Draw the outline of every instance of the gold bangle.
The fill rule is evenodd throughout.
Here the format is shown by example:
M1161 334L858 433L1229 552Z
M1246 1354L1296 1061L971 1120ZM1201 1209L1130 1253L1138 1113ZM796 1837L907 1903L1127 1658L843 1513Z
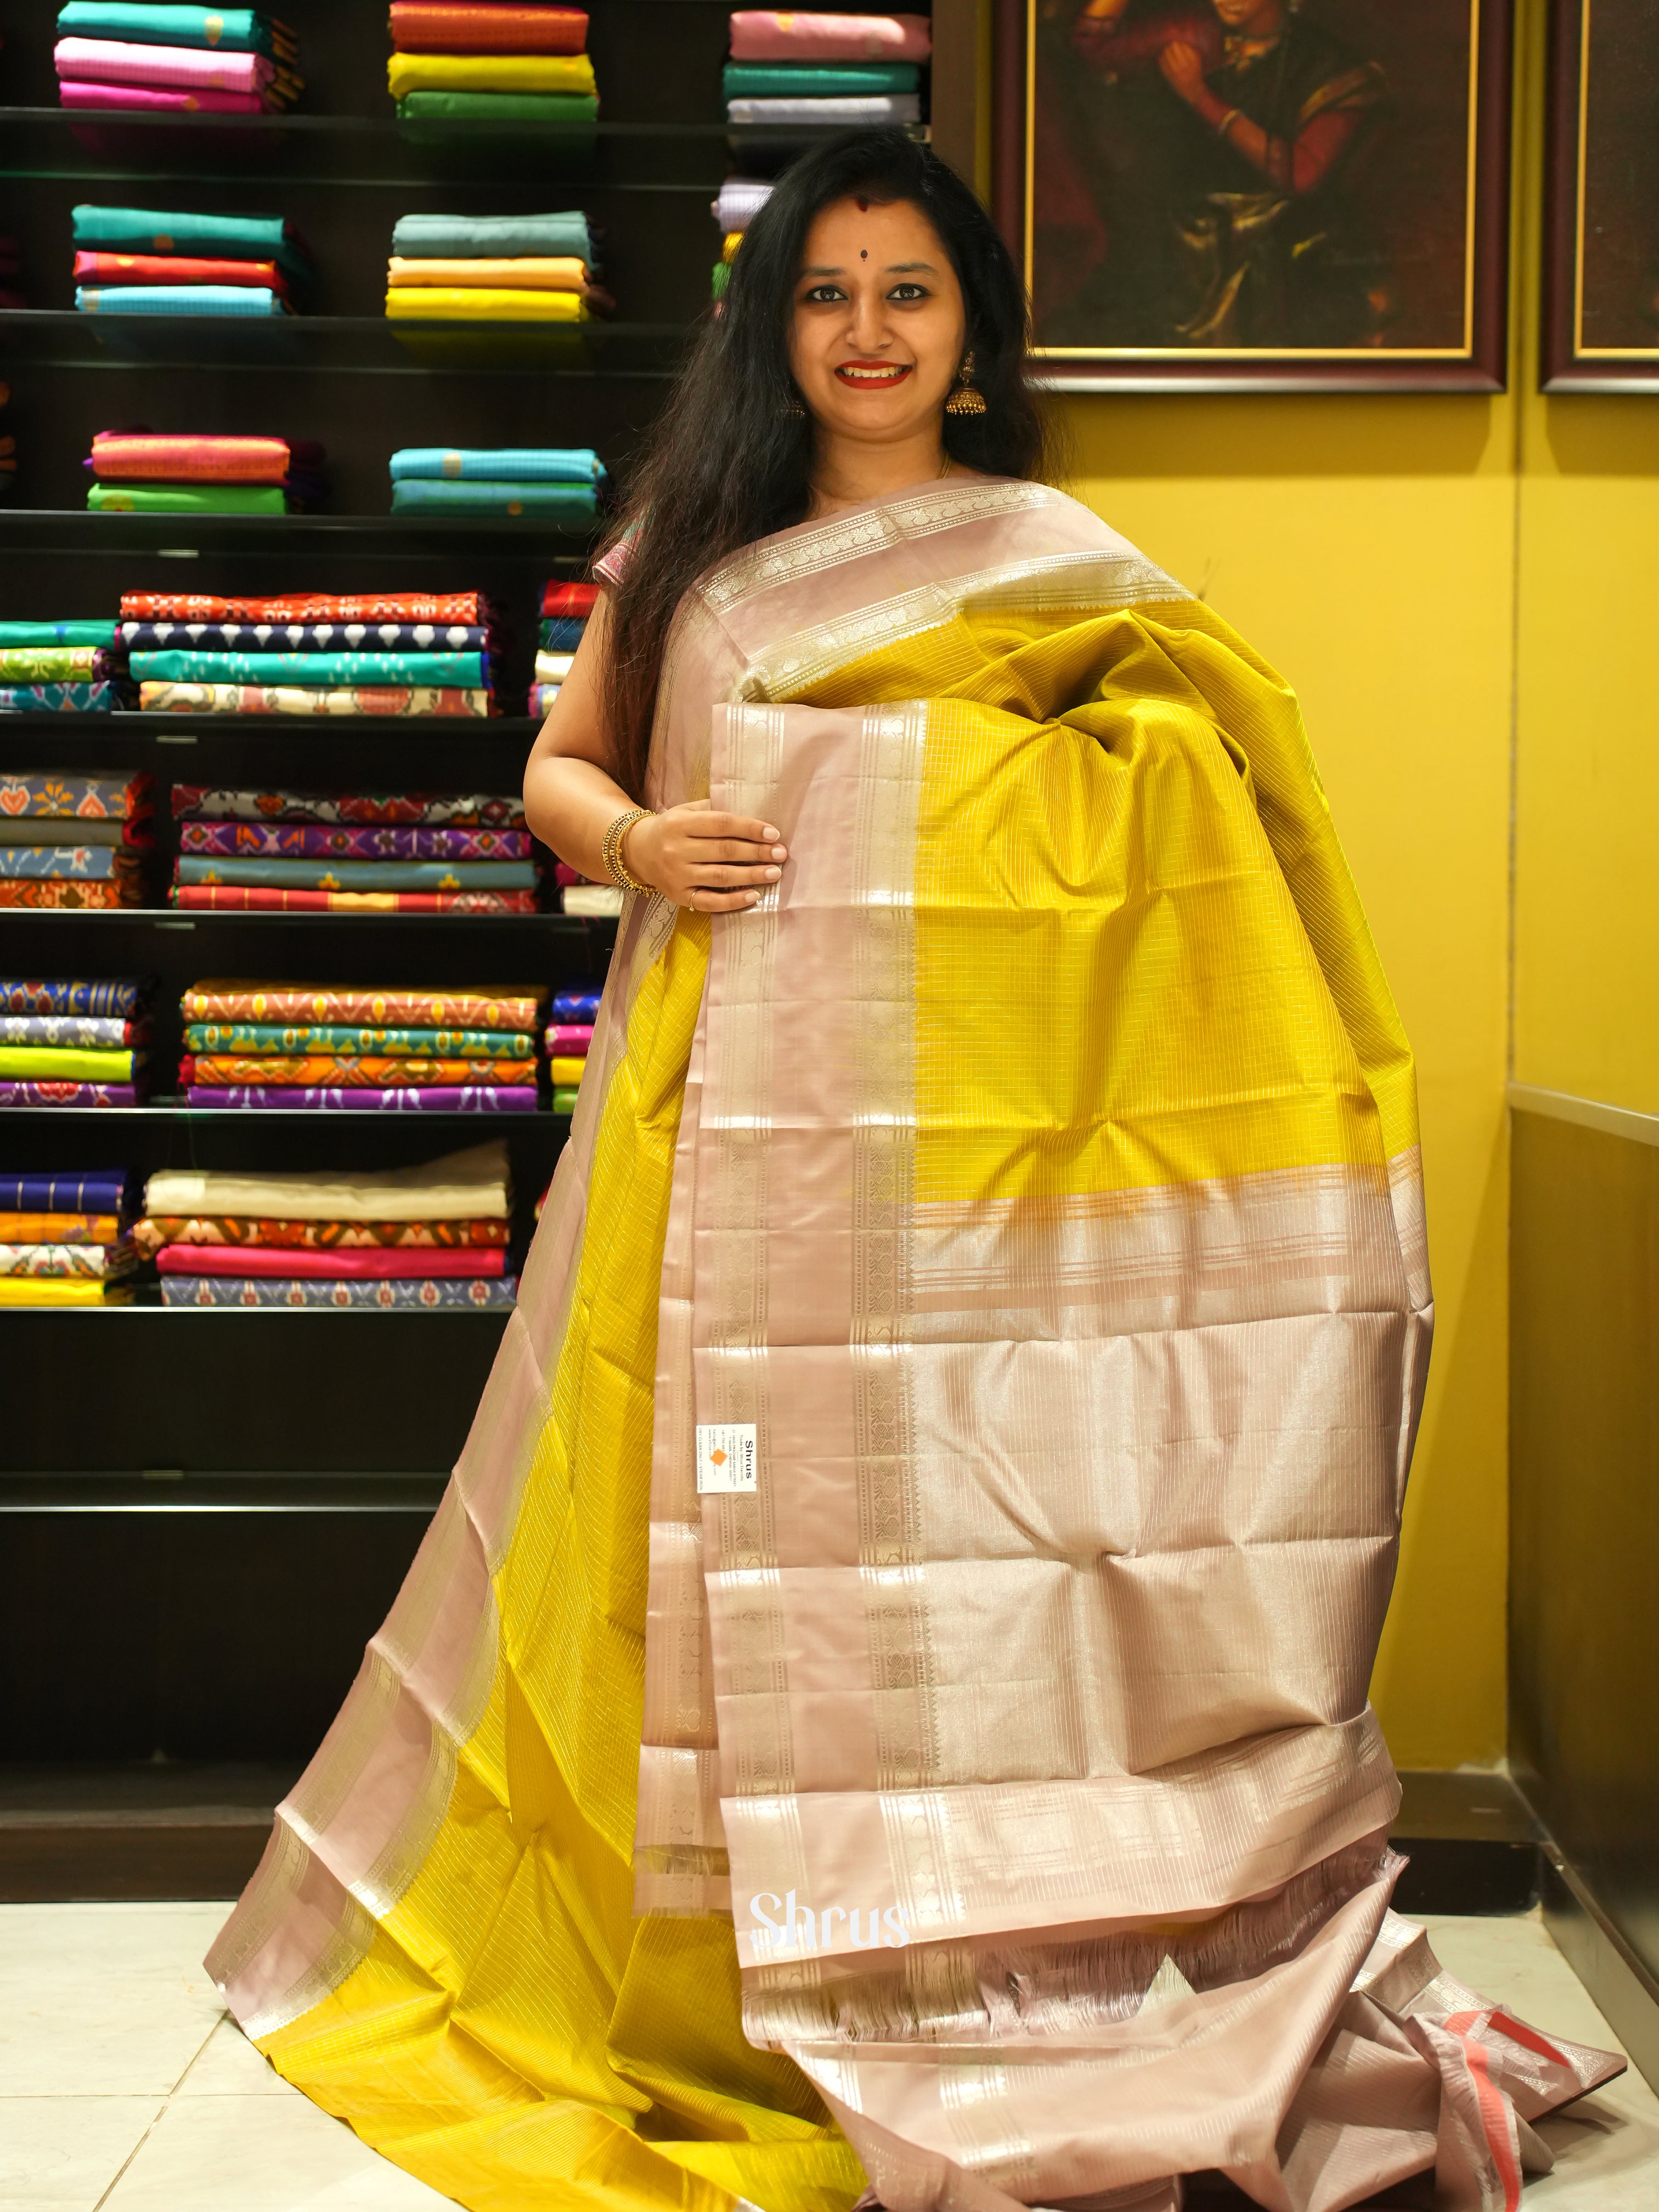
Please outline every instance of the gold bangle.
M1215 126L1217 136L1225 138L1233 123L1242 118L1242 111L1237 107L1230 108Z
M652 816L653 809L637 807L623 811L612 821L603 836L601 850L603 865L607 877L616 886L645 897L652 895L652 887L640 881L629 871L622 856L622 847L628 833L640 821Z

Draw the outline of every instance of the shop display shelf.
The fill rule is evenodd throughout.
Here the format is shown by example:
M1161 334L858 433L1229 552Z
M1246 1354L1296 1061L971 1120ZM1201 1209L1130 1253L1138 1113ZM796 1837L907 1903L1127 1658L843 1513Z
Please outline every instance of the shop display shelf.
M577 325L392 321L382 312L369 315L299 314L271 318L88 313L71 309L0 309L0 360L18 366L272 372L343 374L411 375L491 374L659 379L672 376L684 352L690 325L599 319Z
M317 556L330 554L416 559L428 565L433 556L522 552L544 557L549 565L579 570L604 524L604 517L585 530L557 530L540 516L480 515L433 516L305 513L278 516L140 514L0 505L0 554L58 551L106 556L128 562L135 554L155 553L187 560L201 553Z

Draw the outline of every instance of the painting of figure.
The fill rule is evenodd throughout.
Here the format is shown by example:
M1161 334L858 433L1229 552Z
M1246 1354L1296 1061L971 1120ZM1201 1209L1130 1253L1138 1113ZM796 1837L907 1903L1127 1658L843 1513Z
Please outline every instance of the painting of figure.
M1571 373L1577 364L1595 381L1651 383L1659 371L1659 137L1653 123L1659 108L1659 0L1558 0L1552 88L1553 116L1549 228L1553 252L1547 287L1547 374L1566 370L1566 383L1588 380Z
M1192 359L1471 359L1476 349L1477 260L1491 246L1475 221L1482 182L1478 140L1501 124L1480 110L1483 20L1500 12L1480 0L1002 0L1026 11L1024 240L1039 349L1063 358L1188 356Z

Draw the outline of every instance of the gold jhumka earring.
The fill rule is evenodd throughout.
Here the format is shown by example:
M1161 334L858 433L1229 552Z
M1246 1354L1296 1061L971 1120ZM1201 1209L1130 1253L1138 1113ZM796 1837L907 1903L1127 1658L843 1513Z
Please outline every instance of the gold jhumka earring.
M958 416L982 416L987 410L987 404L983 396L971 382L975 364L974 354L971 348L964 356L959 368L957 381L945 402L945 412Z

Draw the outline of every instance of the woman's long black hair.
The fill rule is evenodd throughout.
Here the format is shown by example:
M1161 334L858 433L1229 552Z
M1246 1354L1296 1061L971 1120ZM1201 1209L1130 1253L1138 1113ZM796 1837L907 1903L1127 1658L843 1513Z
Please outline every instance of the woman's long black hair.
M945 246L963 290L974 381L987 403L983 415L944 416L945 449L954 461L990 475L1030 480L1050 476L1054 459L1049 428L1023 375L1029 338L1024 290L1004 241L970 189L927 148L892 128L844 132L791 165L745 234L719 313L702 330L672 397L651 434L610 544L633 533L621 582L613 592L604 708L617 779L637 795L642 787L661 661L674 612L689 586L735 549L804 520L808 510L813 434L790 371L787 341L793 293L811 223L823 208L857 193L879 204L913 203L928 217Z

